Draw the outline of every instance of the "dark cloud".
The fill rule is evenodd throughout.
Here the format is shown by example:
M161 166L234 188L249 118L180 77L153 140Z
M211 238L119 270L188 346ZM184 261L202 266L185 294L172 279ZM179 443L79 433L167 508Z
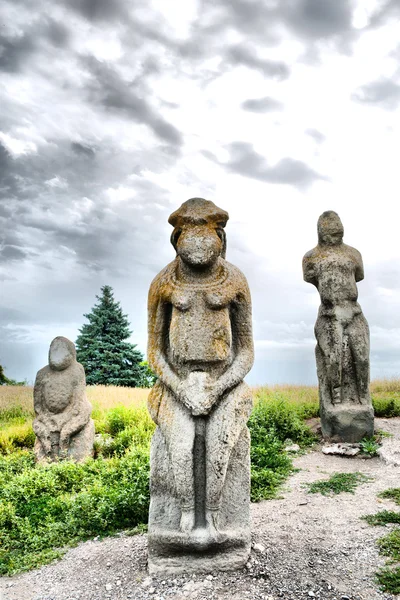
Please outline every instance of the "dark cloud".
M15 72L20 70L26 58L32 53L35 48L35 44L32 37L27 34L23 34L10 38L4 37L0 38L0 70L8 72Z
M68 44L70 36L69 32L65 25L43 14L41 18L33 24L26 23L25 30L17 34L6 33L4 30L0 36L0 70L10 73L15 73L23 70L29 61L30 63L40 50L46 50L48 45L54 46L59 48L64 47Z
M127 4L119 0L67 0L66 5L76 11L84 17L92 21L114 21L126 17L128 13L127 10Z
M9 245L5 245L4 247L0 249L0 262L6 262L24 259L27 255L27 253L17 247Z
M72 150L77 154L86 156L92 159L95 155L95 151L90 147L84 145L78 142L72 142L71 145Z
M46 34L48 39L54 46L58 47L62 47L67 45L70 39L70 32L64 24L57 22L53 20L49 20L47 24L46 30Z
M396 83L392 80L387 78L382 78L367 84L361 87L353 94L352 99L360 103L374 105L385 109L394 110L400 105L400 85Z
M290 73L289 67L284 62L265 59L259 57L255 50L244 44L239 44L241 45L231 46L227 52L227 59L229 63L236 66L240 65L257 70L262 73L266 77L271 77L280 80L286 79Z
M140 82L136 80L130 81L123 80L116 71L106 64L99 61L92 57L86 57L83 61L92 77L91 82L88 87L88 94L91 101L99 104L107 110L121 114L139 123L147 125L157 137L177 147L182 145L182 135L176 128L161 117L145 98L141 96Z
M11 161L11 156L7 148L0 142L0 177L2 177L6 175L7 168L8 168ZM1 182L3 180L1 179L0 179Z
M377 8L372 14L369 21L368 28L377 28L382 26L392 18L398 19L400 12L400 4L398 0L387 0Z
M316 40L332 38L336 36L340 36L352 30L352 16L353 8L351 0L288 0L280 5L282 12L283 20L293 32L307 39Z
M284 30L300 38L306 45L308 54L315 55L319 52L314 43L333 42L339 51L349 52L352 42L358 37L359 33L352 25L353 0L286 0L282 2L277 2L262 0L224 0L218 4L219 10L215 10L215 3L211 0L203 0L202 7L205 12L214 10L212 27L203 24L202 30L206 37L210 35L210 28L213 34L233 28L242 34L247 41L250 35L252 40L265 47L279 44L284 36Z
M305 130L305 133L314 139L314 141L320 144L326 140L326 136L319 131L319 130L313 128L309 128Z
M252 145L244 142L234 142L228 146L231 156L229 161L223 164L227 169L238 174L268 183L292 185L300 189L304 189L310 186L314 182L318 180L326 180L327 178L316 172L303 162L289 157L284 158L274 165L269 165L265 157L255 151ZM214 158L208 153L204 154L209 158Z
M283 103L273 98L269 97L262 97L264 98L253 99L249 99L245 101L241 104L242 109L252 112L259 113L263 113L283 110Z

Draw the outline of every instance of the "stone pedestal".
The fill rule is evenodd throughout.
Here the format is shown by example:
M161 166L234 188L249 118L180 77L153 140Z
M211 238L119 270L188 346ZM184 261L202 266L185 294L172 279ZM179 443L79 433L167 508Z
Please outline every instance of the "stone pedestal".
M342 347L342 357L343 365L341 395L341 403L333 404L325 360L318 345L316 351L317 372L319 381L320 415L321 419L321 427L323 438L327 441L334 442L357 443L365 437L371 437L374 432L374 413L372 404L361 404L357 386L355 369L348 343L347 335L344 335Z
M148 557L150 574L175 574L191 572L208 572L218 570L230 570L242 568L248 560L251 545L249 504L250 496L250 438L248 428L245 427L231 455L222 496L222 506L219 517L219 524L222 532L220 540L210 540L204 525L205 489L204 450L204 436L196 434L194 453L196 480L196 527L189 535L181 532L179 526L181 514L180 504L175 492L173 472L161 431L157 428L152 440L151 449L151 498L149 516Z
M325 440L333 442L339 442L354 443L358 442L365 437L371 437L374 432L374 415L373 408L369 406L355 405L340 405L325 407L321 403L321 424L322 434Z

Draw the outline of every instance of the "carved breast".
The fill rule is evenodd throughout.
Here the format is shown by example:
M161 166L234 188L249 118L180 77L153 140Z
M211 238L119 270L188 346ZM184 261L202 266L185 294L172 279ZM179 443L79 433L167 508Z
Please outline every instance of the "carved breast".
M229 298L218 292L197 289L174 294L172 301L172 310L169 334L170 350L173 358L177 363L194 362L214 362L225 361L231 356L232 346L232 336L229 306Z

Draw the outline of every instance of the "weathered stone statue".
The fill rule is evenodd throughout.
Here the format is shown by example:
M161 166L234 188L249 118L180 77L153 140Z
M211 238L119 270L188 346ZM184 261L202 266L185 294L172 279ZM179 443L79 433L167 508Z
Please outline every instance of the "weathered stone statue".
M53 461L64 457L78 462L93 455L93 445L95 429L93 421L90 417L92 408L86 397L85 386L85 373L83 367L76 360L76 352L74 344L66 338L60 336L53 339L49 351L49 364L40 370L37 374L34 389L34 402L35 418L33 422L33 428L37 437L34 449L36 461L47 460Z
M374 428L374 418L369 389L369 329L368 324L357 301L358 292L356 283L364 278L363 266L361 254L354 248L343 243L343 226L337 213L330 211L322 213L318 221L318 245L303 257L303 270L304 280L316 286L320 294L321 302L315 328L315 334L317 341L316 356L319 385L321 424L324 438L339 442L358 442L365 436L372 436Z
M148 404L150 413L157 426L151 445L151 498L149 520L149 569L151 573L162 572L170 573L234 568L244 566L250 550L249 493L250 481L249 432L246 424L252 408L252 394L243 379L253 364L253 350L250 295L246 279L240 271L225 260L226 240L224 229L229 214L208 200L195 198L189 200L170 216L169 222L174 228L171 239L177 254L175 260L164 268L153 281L149 293L149 327L148 360L159 379L150 394Z

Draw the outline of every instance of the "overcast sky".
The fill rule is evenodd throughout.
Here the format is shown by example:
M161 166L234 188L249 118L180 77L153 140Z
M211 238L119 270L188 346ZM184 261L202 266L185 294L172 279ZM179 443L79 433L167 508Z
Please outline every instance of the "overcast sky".
M329 208L338 212L344 224L346 242L362 252L366 279L359 284L359 300L371 328L371 368L373 377L400 376L400 110L400 0L185 0L170 2L163 0L0 0L0 186L1 268L0 361L9 377L33 381L37 370L47 363L48 345L57 334L74 340L102 285L110 284L131 322L134 343L145 353L147 292L152 278L174 257L167 216L189 197L207 197L229 212L227 258L246 274L252 291L256 360L249 383L316 382L313 329L320 300L316 288L302 281L301 258L317 243L317 217Z

